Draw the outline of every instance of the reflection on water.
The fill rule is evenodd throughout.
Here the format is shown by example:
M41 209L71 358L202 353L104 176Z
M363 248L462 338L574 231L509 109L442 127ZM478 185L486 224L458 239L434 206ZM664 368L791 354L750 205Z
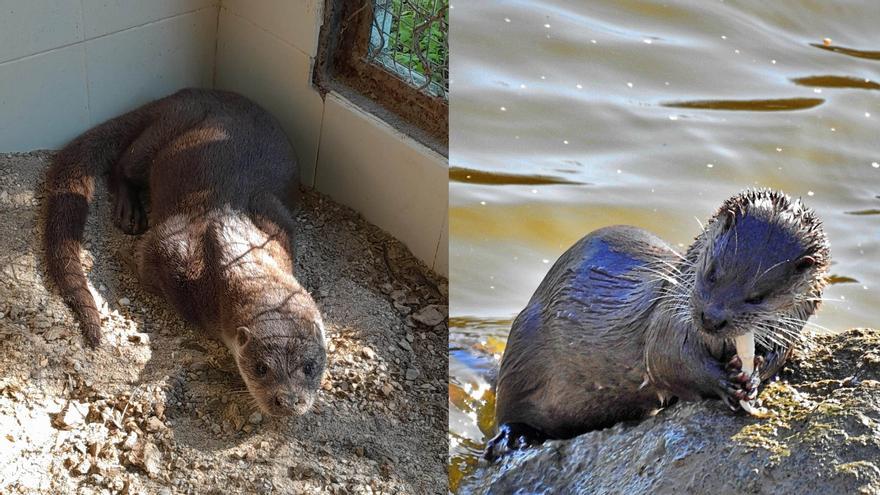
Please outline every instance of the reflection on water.
M787 99L745 100L702 100L664 103L663 106L675 108L684 108L714 110L749 111L785 111L800 110L812 108L822 104L825 100L818 98L789 98Z
M880 276L876 255L880 246L880 101L879 10L870 2L683 1L665 4L637 0L473 1L454 3L451 13L452 69L450 155L452 171L450 210L452 268L450 357L450 480L453 491L492 430L492 372L512 318L522 308L554 260L577 239L596 228L621 223L647 228L682 249L692 241L700 226L726 198L751 185L778 188L801 198L823 218L832 246L834 283L825 293L829 301L812 321L831 331L857 326L880 326L880 313L876 307Z

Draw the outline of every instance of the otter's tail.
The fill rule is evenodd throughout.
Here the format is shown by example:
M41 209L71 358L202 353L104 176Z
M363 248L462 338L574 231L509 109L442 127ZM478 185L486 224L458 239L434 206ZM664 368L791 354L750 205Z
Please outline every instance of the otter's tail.
M87 281L81 264L79 254L89 206L93 197L95 177L104 173L117 161L124 151L153 121L153 103L108 121L86 132L64 147L56 156L47 174L44 243L44 250L48 275L56 285L63 299L75 314L87 343L94 348L99 344L101 337L101 322L94 298L88 289Z

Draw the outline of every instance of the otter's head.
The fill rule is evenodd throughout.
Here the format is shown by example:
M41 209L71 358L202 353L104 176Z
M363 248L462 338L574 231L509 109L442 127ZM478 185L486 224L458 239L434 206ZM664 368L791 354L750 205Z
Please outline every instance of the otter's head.
M726 339L752 331L769 336L764 341L792 341L791 328L800 329L803 325L796 322L805 319L814 312L826 281L825 273L829 264L828 244L820 222L811 210L780 192L762 189L747 191L729 199L724 203L688 252L687 259L692 265L694 277L690 301L691 316L697 327L708 336Z
M242 378L261 411L267 414L277 416L302 415L310 408L314 401L325 369L326 357L324 330L320 316L313 318L302 318L270 312L247 326L239 326L235 332L233 353Z

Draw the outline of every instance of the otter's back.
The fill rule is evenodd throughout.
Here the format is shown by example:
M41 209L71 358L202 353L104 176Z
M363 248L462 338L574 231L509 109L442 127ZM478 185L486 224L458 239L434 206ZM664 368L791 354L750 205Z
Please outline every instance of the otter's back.
M644 336L650 310L656 302L663 282L657 270L676 258L668 244L649 232L631 226L612 226L594 231L577 242L559 258L544 278L526 307L514 321L499 373L496 417L501 422L532 422L529 415L539 415L538 424L567 422L563 412L578 411L579 407L572 407L571 401L584 402L581 407L589 407L590 392L602 390L603 396L620 393L620 401L601 401L620 404L625 408L629 402L644 402L638 388L644 378ZM620 417L619 411L608 411L611 416Z

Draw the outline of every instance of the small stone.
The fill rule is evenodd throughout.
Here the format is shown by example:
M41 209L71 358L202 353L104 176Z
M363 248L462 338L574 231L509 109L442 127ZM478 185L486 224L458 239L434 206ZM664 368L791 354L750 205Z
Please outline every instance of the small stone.
M91 442L88 446L88 451L89 455L93 458L97 458L101 452L103 448L103 442Z
M405 377L407 381L412 381L418 378L419 374L420 374L419 370L412 368L410 368L406 370Z
M91 461L86 457L82 462L77 465L75 469L75 472L81 475L87 475L91 468Z
M398 345L403 349L408 351L413 353L413 349L407 340L403 339L404 340L399 341Z
M53 424L56 428L64 430L69 430L77 427L81 425L85 422L85 416L88 411L88 407L83 404L76 401L69 401L63 410L56 415L53 420Z
M121 447L125 450L130 450L134 448L137 443L138 435L135 431L131 431L125 439Z
M249 423L256 425L256 424L260 424L263 420L262 414L258 411L257 411L250 415L248 419Z
M372 348L366 346L364 346L361 352L363 357L369 360L373 360L376 356L375 352Z
M54 326L43 335L43 338L47 341L52 341L57 340L64 336L66 332L64 327L58 326Z
M390 384L384 384L381 389L382 394L386 397L390 397L394 389Z
M413 314L412 319L424 325L432 327L446 320L446 307L439 305L430 305L425 307Z
M118 299L118 303L123 306L127 306L131 304L131 302L129 298L125 297Z
M155 416L150 416L152 417L148 418L145 424L146 430L149 432L155 432L159 431L164 428L164 424L160 419Z

